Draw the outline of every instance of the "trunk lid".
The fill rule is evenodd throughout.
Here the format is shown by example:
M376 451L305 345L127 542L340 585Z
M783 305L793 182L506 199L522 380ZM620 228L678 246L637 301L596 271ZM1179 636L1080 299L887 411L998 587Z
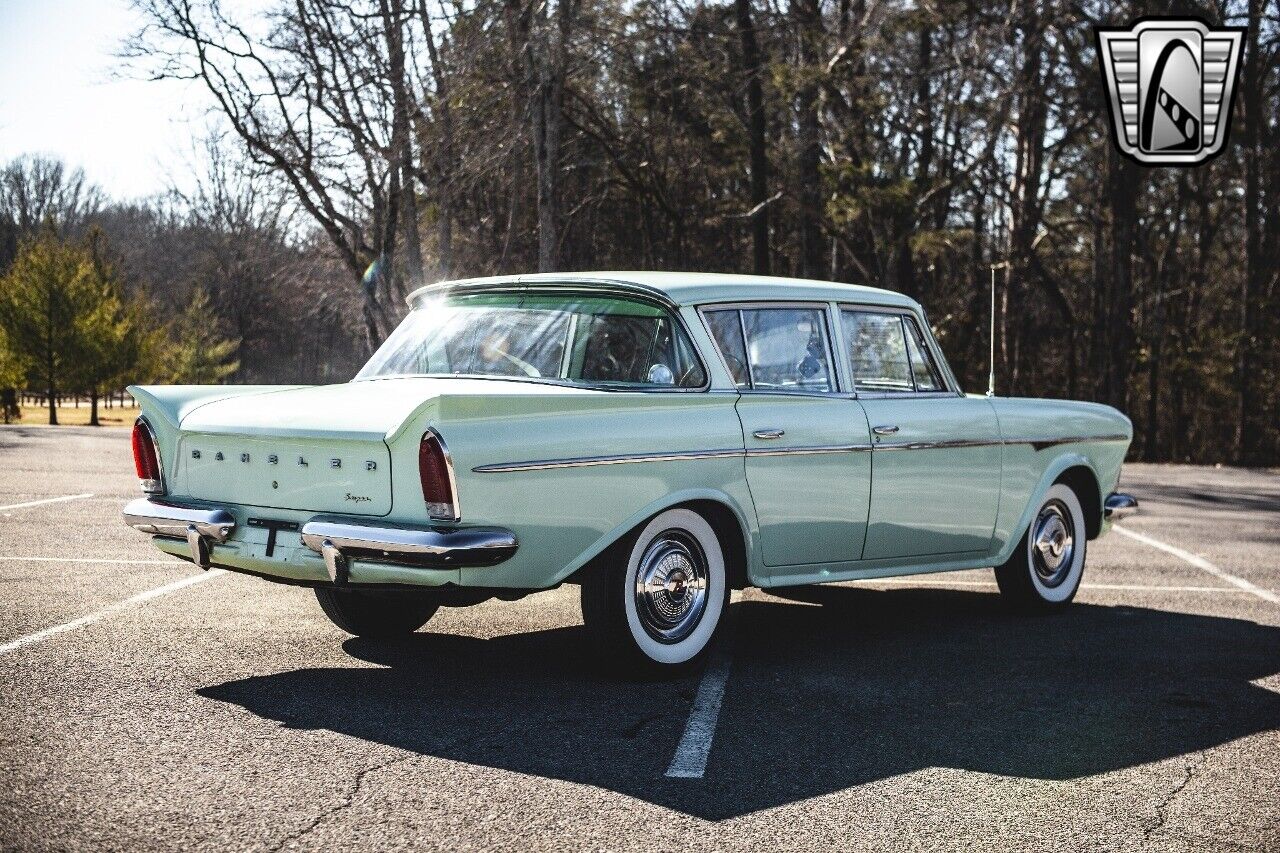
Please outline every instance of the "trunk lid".
M575 393L575 389L537 383L485 379L399 377L356 381L337 385L270 389L197 404L182 415L178 452L179 482L190 497L288 510L379 516L392 510L392 480L390 446L421 410L442 395ZM403 474L417 479L417 470Z
M180 466L184 474L188 494L207 500L283 509L363 515L385 515L391 511L391 470L389 449L381 439L363 440L263 436L259 437L184 431L179 442Z

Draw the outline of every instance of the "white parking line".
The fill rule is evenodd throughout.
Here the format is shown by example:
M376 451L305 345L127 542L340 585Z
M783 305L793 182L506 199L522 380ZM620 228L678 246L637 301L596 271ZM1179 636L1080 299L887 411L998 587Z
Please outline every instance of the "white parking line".
M212 569L201 574L187 577L175 582L149 590L85 616L26 635L0 645L0 656L11 651L96 622L108 616L153 599L228 573L223 569Z
M1237 594L1251 590L1221 587L1186 585L1158 585L1091 583L1081 583L1080 588L1086 590L1111 590L1161 592L1188 592ZM899 578L890 577L866 579L857 583L873 583L896 586L925 587L972 587L993 588L997 587L996 581L944 580L924 580L917 577L909 577Z
M8 505L0 506L0 511L4 511L24 508L60 502L93 497L93 493L81 493L83 494L66 495L52 498L42 499Z
M702 778L705 772L731 665L731 658L723 654L716 654L709 664L699 684L685 730L665 775L671 778Z
M177 565L181 562L176 558L163 560L100 558L33 556L0 555L0 561L23 562L52 562L105 564L142 565Z
M1146 535L1113 524L1113 529L1123 535L1170 554L1218 578L1271 603L1280 604L1280 597L1268 590L1259 587L1248 581L1230 574L1199 556Z

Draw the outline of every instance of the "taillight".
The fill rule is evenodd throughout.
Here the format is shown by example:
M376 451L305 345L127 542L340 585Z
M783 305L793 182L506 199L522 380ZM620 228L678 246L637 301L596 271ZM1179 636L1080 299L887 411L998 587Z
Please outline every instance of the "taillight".
M136 471L143 492L153 494L162 494L164 490L162 472L154 436L149 425L143 418L138 418L134 425L132 433L132 448Z
M451 463L447 449L442 439L434 429L429 429L422 437L419 450L419 472L423 496L429 517L438 520L459 520Z

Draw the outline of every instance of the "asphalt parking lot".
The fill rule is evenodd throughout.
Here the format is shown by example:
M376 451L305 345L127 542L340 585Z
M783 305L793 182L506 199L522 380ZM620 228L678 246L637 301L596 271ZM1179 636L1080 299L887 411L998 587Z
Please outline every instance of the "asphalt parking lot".
M670 683L622 684L596 671L584 646L575 588L441 613L409 641L380 645L348 638L326 620L310 592L167 560L120 522L120 507L136 493L126 431L8 427L0 429L0 842L4 849L636 849L1280 849L1280 474L1229 469L1130 465L1122 483L1144 506L1127 530L1091 544L1084 587L1070 611L1053 617L1018 617L1003 608L988 571L735 596L730 633L710 674ZM702 776L669 777L677 752L691 750Z

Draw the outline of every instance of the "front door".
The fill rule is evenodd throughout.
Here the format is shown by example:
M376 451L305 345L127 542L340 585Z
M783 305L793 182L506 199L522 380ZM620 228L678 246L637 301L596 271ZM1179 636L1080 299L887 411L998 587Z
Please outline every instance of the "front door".
M855 390L866 413L873 439L873 480L864 559L869 560L987 552L990 547L999 504L1002 451L997 417L988 399L965 397L949 386L913 313L847 309L841 311L841 321Z
M870 438L865 414L857 401L838 395L831 363L831 348L825 305L710 310L706 314L709 327L742 394L737 405L746 447L746 476L757 515L763 562L771 567L859 560L862 554L871 488Z

